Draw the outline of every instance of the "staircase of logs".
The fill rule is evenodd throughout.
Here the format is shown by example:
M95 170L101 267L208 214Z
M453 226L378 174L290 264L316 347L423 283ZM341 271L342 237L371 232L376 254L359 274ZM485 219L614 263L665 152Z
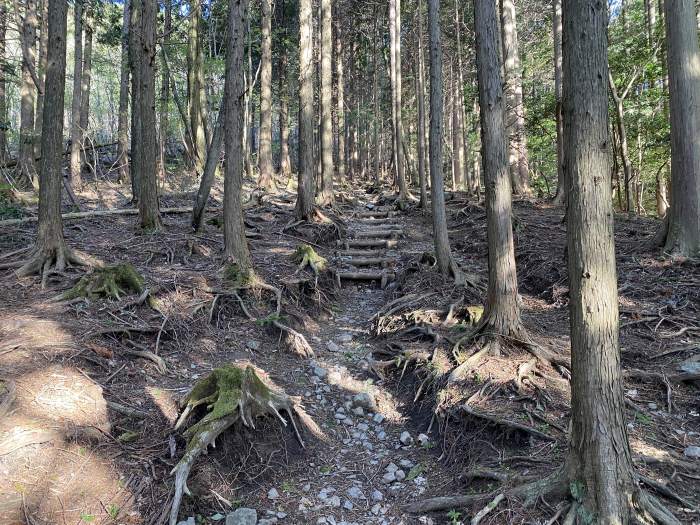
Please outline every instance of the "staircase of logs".
M396 265L398 254L396 250L404 233L402 226L396 223L397 211L378 208L354 213L348 224L347 237L338 241L336 280L338 286L342 287L343 281L378 281L382 289L395 278L394 269Z

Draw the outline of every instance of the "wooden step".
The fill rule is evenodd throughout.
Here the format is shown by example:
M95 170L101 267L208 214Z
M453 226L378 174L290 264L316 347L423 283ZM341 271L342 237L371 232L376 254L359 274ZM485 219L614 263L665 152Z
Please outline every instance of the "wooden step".
M375 272L336 272L336 281L338 286L342 287L342 280L363 281L380 281L380 285L382 289L395 278L394 272L384 271L377 271Z
M397 259L393 258L383 257L355 257L342 261L355 267L376 266L381 266L382 268L386 268L397 263Z
M355 216L362 218L368 218L372 217L377 218L384 218L393 217L396 215L396 211L383 210L372 210L368 211L358 212Z
M374 218L369 217L365 218L358 218L354 223L361 225L382 225L395 222L395 218L391 217L379 218Z
M403 236L403 230L398 229L396 230L385 230L363 231L357 231L351 232L353 238L360 239L358 238L377 239L386 238L391 239L395 239Z
M347 239L338 241L338 246L344 246L346 250L353 248L394 248L398 245L398 241L391 239Z
M373 250L351 249L341 251L337 251L336 254L340 257L351 257L355 256L364 257L373 257L380 256L385 254L386 250L382 249Z

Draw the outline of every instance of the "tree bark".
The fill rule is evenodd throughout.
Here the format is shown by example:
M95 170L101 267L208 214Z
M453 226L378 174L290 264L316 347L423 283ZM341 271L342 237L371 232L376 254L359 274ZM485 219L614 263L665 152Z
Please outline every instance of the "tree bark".
M83 0L76 0L74 3L74 53L73 76L73 86L71 110L71 127L70 138L71 142L70 169L70 180L73 188L79 188L83 185L81 176L82 168L81 152L83 137L82 129L80 126L80 112L81 106L82 84L83 40L83 26L82 22L83 14Z
M346 174L346 158L345 127L346 123L345 114L345 96L344 61L341 21L339 9L336 8L335 33L336 96L337 132L338 155L337 164L338 181L344 181Z
M158 8L158 0L142 0L142 9L140 18L139 45L138 52L141 56L139 63L140 68L139 77L139 101L138 112L132 112L132 119L137 118L140 129L140 137L141 143L138 149L140 174L138 174L139 186L139 198L138 203L141 228L148 231L158 230L162 225L159 211L157 177L157 135L155 97L155 90L156 20Z
M402 133L401 68L401 0L389 0L390 44L390 75L391 79L392 101L393 143L393 155L395 176L399 189L399 199L404 200L407 196L407 190L404 171L405 171L403 149Z
M244 55L246 24L248 13L248 0L229 0L228 27L229 31L226 60L225 103L225 152L224 207L224 249L226 258L238 264L239 270L245 273L252 269L252 263L246 239L241 198L243 173L243 149Z
M289 152L289 127L288 104L289 95L288 74L289 65L287 55L287 48L285 43L281 51L282 55L280 59L279 84L278 84L280 103L279 121L280 133L280 151L279 176L283 179L287 179L290 175L292 171L291 162Z
M9 128L7 120L6 78L6 73L4 68L0 67L0 162L5 163L7 159L7 129ZM4 2L0 2L0 64L6 63L6 45L7 23L7 7Z
M121 34L121 56L120 79L118 127L118 145L117 152L119 171L119 181L124 183L128 180L130 175L128 153L129 97L130 65L129 47L130 7L130 0L125 0L123 10L123 22Z
M453 72L452 93L453 106L452 113L452 154L455 191L462 189L464 185L464 146L461 119L461 114L462 98L460 92L461 91L458 74Z
M80 126L83 134L86 134L89 125L90 103L90 96L92 69L92 54L94 26L93 28L94 18L93 8L89 6L85 10L84 37L83 63L81 75L81 87Z
M556 148L557 174L557 188L553 204L561 206L566 204L567 195L566 182L564 176L563 137L562 104L562 0L553 0L552 5L552 29L554 49L553 55L554 59L555 101Z
M20 90L20 125L18 175L20 183L24 186L36 188L38 184L34 153L34 123L36 88L32 75L35 65L37 21L37 7L36 0L26 0L24 16L22 22L21 38L22 52L22 64L21 68L22 80Z
M616 126L618 131L620 156L622 161L624 177L624 183L626 202L626 211L629 213L634 213L635 207L633 204L633 190L631 189L635 184L635 176L629 155L629 150L625 123L624 120L624 98L619 95L610 70L608 73L608 83L611 95L613 98L616 114Z
M333 179L334 172L333 159L332 105L332 50L333 46L332 33L332 13L331 0L320 0L321 16L320 48L321 62L320 96L321 100L321 135L320 139L321 153L321 183L317 201L319 205L324 206L330 205L334 202Z
M169 111L170 86L169 69L165 64L164 59L161 73L160 112L159 121L159 131L158 135L159 141L159 148L158 161L160 178L164 180L166 175L166 149L168 136L169 118ZM170 33L172 29L172 0L164 0L164 7L165 11L164 22L164 30L162 48L168 48L170 44ZM161 53L163 59L165 54Z
M453 258L450 247L447 226L444 196L442 163L443 117L443 106L442 50L440 28L439 0L428 0L428 14L430 57L430 125L429 144L431 187L431 195L435 252L438 266L442 274L447 276L451 275L458 280L461 275Z
M566 0L563 16L563 108L566 181L569 186L567 227L570 292L570 319L572 358L572 380L571 440L567 466L570 485L589 514L599 523L631 523L631 496L635 489L632 461L626 431L618 339L618 301L613 232L613 216L609 165L607 36L607 3L590 0Z
M670 101L671 145L671 205L668 213L669 223L664 251L689 257L700 256L700 143L696 140L700 133L700 77L697 70L700 59L697 31L695 24L695 8L692 0L665 0L665 22L667 42L667 55Z
M420 207L426 212L428 208L428 199L427 192L425 152L426 147L425 140L425 99L423 45L423 17L422 0L418 0L418 8L416 13L418 33L417 38L416 61L416 95L418 104L418 121L417 138L418 160L418 173L420 192ZM439 25L437 29L439 35Z
M140 197L140 190L141 184L139 178L143 172L140 164L141 154L140 150L142 146L140 121L137 117L141 106L140 97L140 80L141 70L140 65L141 57L138 51L140 44L140 38L139 34L141 26L142 6L143 0L130 0L129 55L129 61L131 72L131 161L130 169L132 194L132 203L138 204Z
M505 74L506 108L509 148L509 164L512 184L512 188L518 195L527 195L531 193L529 182L529 171L525 129L522 84L522 71L519 54L515 4L515 0L500 0L501 6L501 26L503 37L502 43L503 49L503 69Z
M34 152L35 158L41 158L41 139L43 123L43 113L46 69L47 65L48 29L48 0L42 0L41 5L41 25L39 41L39 58L37 70L37 75L41 89L37 95L36 111L34 128L35 144Z
M491 0L475 0L474 7L477 70L481 123L482 160L486 191L486 202L488 249L488 286L486 306L482 324L489 327L487 331L507 336L518 336L522 329L519 307L517 301L517 280L511 217L511 179L509 172L504 121L504 104L499 55L498 23L495 3Z
M300 0L299 5L299 65L300 69L299 78L299 113L298 170L298 193L296 205L296 215L299 220L311 220L314 210L314 197L315 191L313 145L314 106L313 87L313 41L312 34L313 28L311 0Z
M258 186L266 191L274 190L275 186L273 175L272 148L272 92L271 88L272 78L272 11L271 0L261 0L261 14L262 18L261 39L260 105L260 125L258 165L260 170Z
M202 36L202 9L201 0L190 0L190 21L188 29L188 112L193 143L192 154L193 167L198 175L203 174L207 144L205 125L206 125L204 111L206 107L206 100L204 90L204 82L205 84L203 65Z
M226 111L225 100L222 100L222 104L220 108L212 138L207 155L204 171L192 211L192 219L191 224L194 231L199 232L202 227L202 222L207 202L210 192L218 167L225 134L224 125L224 121L226 117Z

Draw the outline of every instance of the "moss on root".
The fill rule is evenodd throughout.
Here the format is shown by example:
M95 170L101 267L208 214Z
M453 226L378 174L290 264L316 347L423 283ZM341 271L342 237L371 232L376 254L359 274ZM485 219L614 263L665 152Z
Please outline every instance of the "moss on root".
M255 273L251 268L247 269L243 269L238 263L233 262L225 265L223 272L224 281L234 289L243 289L252 287L256 284L257 280Z
M295 262L299 265L299 269L303 269L308 265L314 272L317 275L327 269L327 259L317 254L311 246L307 244L299 244L297 247L292 257Z
M96 299L101 297L119 300L124 295L130 293L141 294L144 289L144 279L130 263L121 263L100 268L82 277L74 287L59 296L59 300L70 300L78 298Z

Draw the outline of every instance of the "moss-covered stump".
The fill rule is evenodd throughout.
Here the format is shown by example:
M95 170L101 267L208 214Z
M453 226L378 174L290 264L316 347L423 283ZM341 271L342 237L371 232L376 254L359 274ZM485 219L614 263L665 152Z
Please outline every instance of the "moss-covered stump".
M130 263L121 263L96 269L92 272L82 277L74 287L60 295L57 299L62 301L80 298L92 299L101 298L110 298L118 300L129 293L140 294L144 291L144 279Z
M327 259L317 254L315 250L309 244L300 244L296 249L292 257L295 263L297 263L300 270L308 266L313 270L314 274L318 275L327 269Z
M183 435L188 439L186 453L170 473L175 475L175 492L169 521L170 525L176 525L178 513L183 493L190 494L186 483L191 468L198 456L207 450L209 445L213 446L217 437L227 429L240 421L245 426L254 429L256 419L275 415L286 427L287 421L281 416L280 411L286 411L298 439L303 446L294 418L295 407L291 398L284 393L274 390L259 377L251 366L244 368L230 363L214 370L206 377L198 382L183 400L184 409L175 426L176 430L185 423L196 408L202 406L206 407L206 414L184 431Z

